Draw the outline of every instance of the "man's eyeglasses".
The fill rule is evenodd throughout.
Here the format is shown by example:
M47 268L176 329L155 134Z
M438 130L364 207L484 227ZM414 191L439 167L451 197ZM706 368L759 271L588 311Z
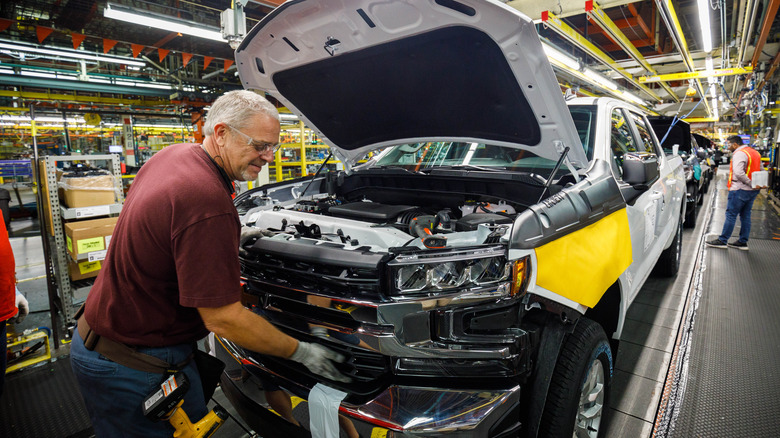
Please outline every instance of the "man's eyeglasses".
M238 133L242 136L247 140L247 145L253 147L257 153L262 154L270 150L275 154L281 145L278 143L263 142L259 142L255 140L250 136L244 133L236 128L226 124L233 131Z

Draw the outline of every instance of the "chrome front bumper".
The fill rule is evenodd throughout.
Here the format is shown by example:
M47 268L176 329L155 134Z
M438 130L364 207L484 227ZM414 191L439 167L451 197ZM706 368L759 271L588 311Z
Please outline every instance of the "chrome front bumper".
M449 436L488 436L492 426L515 406L519 405L520 387L500 390L463 390L399 386L392 386L368 403L354 408L343 406L343 411L356 420L367 421L378 420L390 430L409 436L429 436L439 434Z
M454 389L392 385L368 402L361 405L340 404L339 412L352 420L361 435L393 437L417 437L422 436L471 437L518 436L520 427L519 421L521 386L504 389ZM270 413L255 376L249 377L236 366L229 366L222 378L222 388L228 398L247 423L266 438L276 437L291 438L289 431L292 425L280 417ZM232 356L226 360L235 365L241 363L253 372L262 375L269 372L258 365L248 363L234 356L218 342L217 347L222 358L227 354ZM291 394L306 395L307 389L293 382L280 385ZM295 409L308 409L308 404L298 403ZM281 383L276 375L275 383Z

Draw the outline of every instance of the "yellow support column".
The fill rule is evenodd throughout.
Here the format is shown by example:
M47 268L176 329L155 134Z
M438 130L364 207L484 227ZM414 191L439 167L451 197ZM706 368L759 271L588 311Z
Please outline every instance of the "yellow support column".
M275 177L276 178L276 182L280 182L283 180L282 169L282 158L281 160L282 153L282 149L284 149L280 147L276 152L275 155L274 165L276 174Z
M300 150L301 176L306 176L307 172L306 151L305 130L303 121L299 121L300 137Z

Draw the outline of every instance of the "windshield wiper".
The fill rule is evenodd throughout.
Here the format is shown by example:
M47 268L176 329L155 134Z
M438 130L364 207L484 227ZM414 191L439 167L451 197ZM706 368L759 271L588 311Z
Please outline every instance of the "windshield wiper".
M391 164L386 164L384 165L374 165L370 167L365 168L365 170L399 170L404 171L410 173L419 173L411 170L405 165Z
M443 165L441 166L437 166L421 169L420 172L429 172L435 170L443 169L452 170L470 170L492 172L502 172L507 170L507 167L487 167L471 165Z

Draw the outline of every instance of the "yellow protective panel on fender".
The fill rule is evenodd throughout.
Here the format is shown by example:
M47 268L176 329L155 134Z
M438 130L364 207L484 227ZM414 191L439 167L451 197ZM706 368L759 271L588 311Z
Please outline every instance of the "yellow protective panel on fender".
M559 238L536 249L537 266L537 284L546 289L588 307L595 307L603 294L618 278L632 262L632 249L627 212L625 208L615 212L593 224Z

